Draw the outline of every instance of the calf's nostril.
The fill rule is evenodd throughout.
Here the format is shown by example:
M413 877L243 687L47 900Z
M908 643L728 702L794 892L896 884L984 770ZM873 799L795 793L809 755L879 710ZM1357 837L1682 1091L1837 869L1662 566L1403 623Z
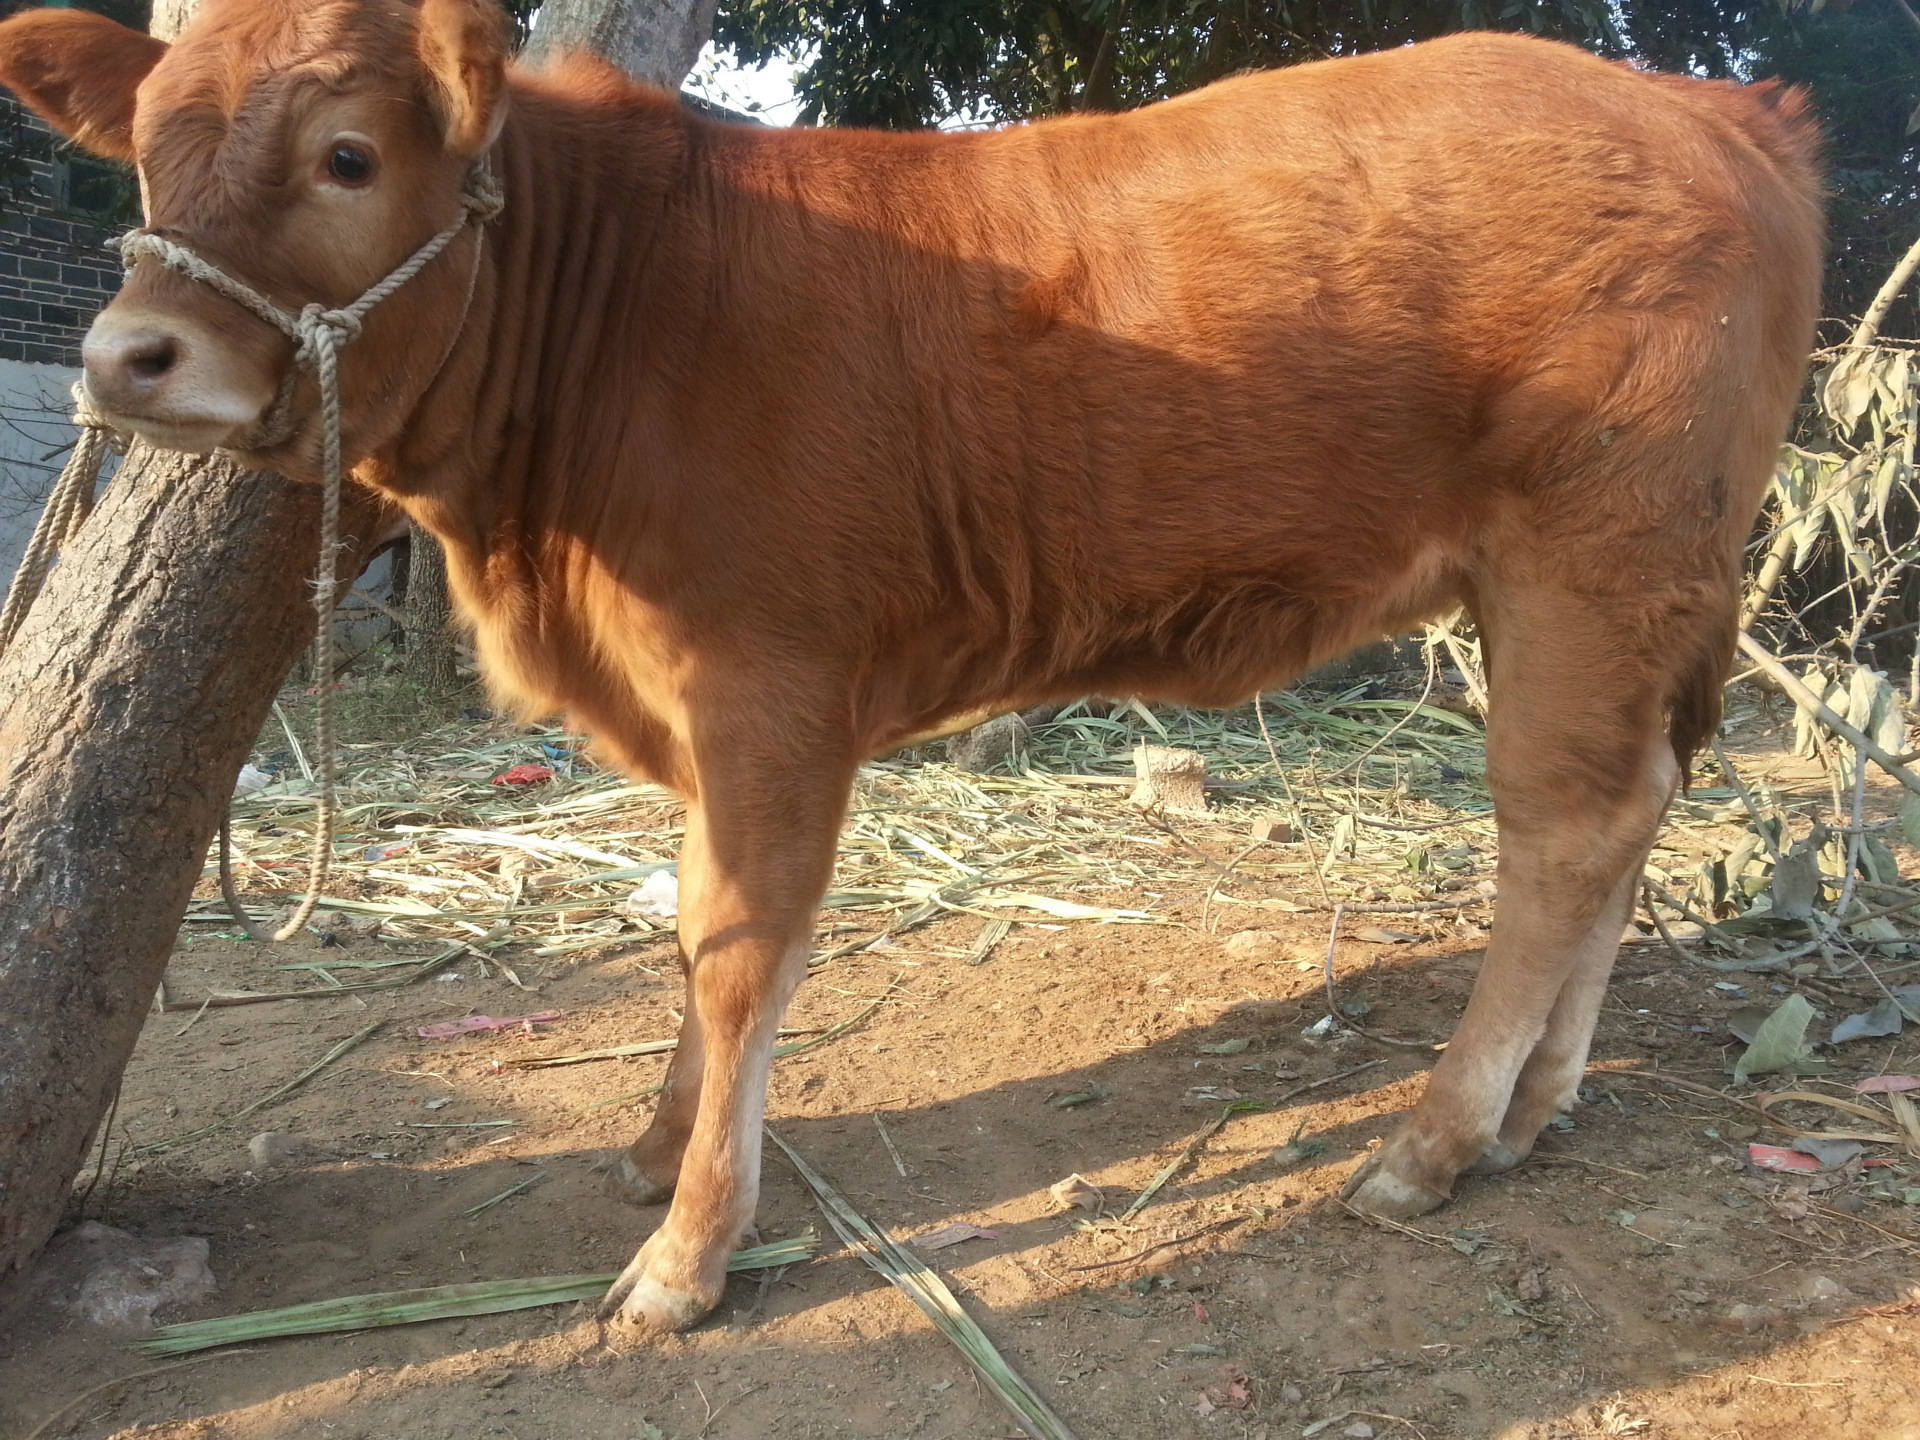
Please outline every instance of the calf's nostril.
M161 335L141 337L127 347L122 356L122 364L129 377L140 381L151 382L161 379L175 366L179 357L179 345L173 337Z

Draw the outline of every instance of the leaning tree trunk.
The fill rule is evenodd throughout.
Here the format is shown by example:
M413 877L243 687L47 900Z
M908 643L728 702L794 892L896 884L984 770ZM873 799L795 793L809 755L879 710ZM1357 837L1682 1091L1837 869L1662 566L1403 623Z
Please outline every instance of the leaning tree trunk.
M308 581L317 548L318 492L271 476L137 448L123 465L100 508L67 551L0 666L0 1279L31 1262L59 1222L91 1138L115 1093L240 766L288 670L312 632ZM541 22L550 47L595 49L634 73L677 88L706 39L717 0L547 0ZM342 534L355 536L338 573L356 576L382 525L379 503L350 485L343 504ZM155 0L153 33L170 40L191 12L195 0Z
M405 674L433 695L450 691L457 682L456 650L452 628L453 618L444 551L432 534L416 524L411 527L405 582Z
M525 54L536 62L565 51L595 52L635 76L676 91L681 87L710 34L718 0L547 0L539 9Z
M54 573L0 666L0 1276L29 1262L52 1232L135 1042L241 764L288 669L313 635L310 577L318 536L319 490L231 466L136 448ZM383 506L352 486L343 498L343 535L353 537L339 569L350 578L370 551Z

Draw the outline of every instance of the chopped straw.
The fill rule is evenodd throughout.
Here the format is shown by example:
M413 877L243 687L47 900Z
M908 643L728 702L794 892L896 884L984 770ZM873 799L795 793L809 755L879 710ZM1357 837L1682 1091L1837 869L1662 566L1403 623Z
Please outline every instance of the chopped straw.
M904 1293L960 1351L987 1386L1034 1440L1074 1440L1073 1433L998 1351L977 1323L966 1313L936 1273L863 1216L778 1135L768 1129L767 1135L782 1149L815 1196L830 1225L852 1251Z
M181 1354L228 1344L289 1336L344 1332L452 1318L500 1313L597 1298L611 1286L619 1272L539 1277L468 1283L348 1296L270 1310L162 1326L135 1347L151 1356ZM740 1250L729 1261L728 1272L772 1269L810 1259L817 1250L817 1237L811 1232L795 1238Z
M1342 836L1325 881L1342 899L1437 901L1448 873L1409 866L1409 854L1468 845L1490 859L1492 829L1476 722L1431 703L1375 698L1366 685L1330 694L1299 692L1270 697L1278 757L1292 778L1277 775L1250 708L1220 714L1167 707L1068 705L1033 730L1011 773L978 774L945 762L933 747L862 766L844 827L814 964L890 943L944 914L976 915L985 925L971 958L983 961L1014 927L1162 922L1152 900L1114 903L1115 892L1206 890L1216 917L1285 904L1247 895L1308 878L1302 847L1264 844L1223 874L1216 856L1242 848L1252 819L1280 813L1307 837ZM491 720L444 725L396 746L390 738L342 746L334 881L322 909L380 922L379 939L419 968L365 979L366 957L304 962L313 984L263 995L215 996L213 1006L348 993L419 982L469 947L547 961L613 946L671 940L674 920L636 913L626 902L642 880L675 863L684 807L662 787L630 783L575 756L575 739L559 730ZM312 786L291 763L268 788L234 800L235 875L255 909L286 899L304 868L316 801ZM1210 813L1164 818L1131 806L1132 746L1142 737L1208 755ZM191 930L233 937L231 919L209 885L185 918ZM549 765L555 778L536 786L492 785L491 778L527 761Z

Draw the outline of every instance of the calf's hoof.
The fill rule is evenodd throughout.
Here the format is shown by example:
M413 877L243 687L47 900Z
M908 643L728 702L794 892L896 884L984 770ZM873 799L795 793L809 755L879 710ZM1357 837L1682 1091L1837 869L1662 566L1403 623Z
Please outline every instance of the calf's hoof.
M664 1202L670 1198L675 1188L674 1181L661 1182L646 1174L634 1161L630 1153L622 1153L608 1172L608 1187L620 1199L636 1205L651 1205Z
M690 1329L717 1306L724 1283L724 1271L713 1285L670 1281L650 1272L659 1267L649 1257L650 1246L643 1246L609 1290L599 1306L598 1316L642 1337Z
M1502 1174L1517 1168L1527 1157L1528 1152L1516 1149L1496 1139L1489 1144L1477 1159L1468 1166L1465 1173L1476 1175L1489 1175Z
M1404 1180L1383 1166L1379 1152L1365 1160L1340 1190L1340 1198L1352 1208L1366 1215L1384 1219L1403 1220L1432 1210L1445 1203L1451 1197L1446 1193Z

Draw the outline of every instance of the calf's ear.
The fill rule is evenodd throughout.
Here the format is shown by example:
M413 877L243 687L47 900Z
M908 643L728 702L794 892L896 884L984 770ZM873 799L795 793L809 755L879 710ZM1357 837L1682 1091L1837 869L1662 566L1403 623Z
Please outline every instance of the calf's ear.
M50 125L97 155L126 163L133 160L132 127L137 87L168 49L164 42L90 12L68 9L38 9L20 13L0 23L0 82Z
M475 157L492 144L504 122L506 103L505 69L510 37L509 21L498 0L423 0L419 10L417 52L430 80L429 95L440 119L449 151Z

